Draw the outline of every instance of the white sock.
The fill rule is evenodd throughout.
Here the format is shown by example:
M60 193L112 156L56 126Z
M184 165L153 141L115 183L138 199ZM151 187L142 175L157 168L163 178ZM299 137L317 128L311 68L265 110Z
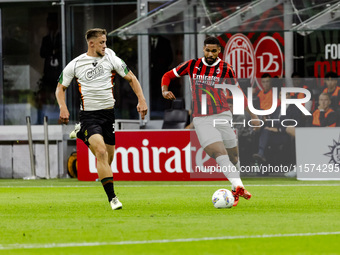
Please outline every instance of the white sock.
M239 161L234 165L232 163L230 160L228 155L222 155L218 157L217 156L216 161L222 169L223 173L226 177L231 182L233 191L237 186L245 187L244 186L240 177L240 163ZM231 168L229 166L236 166L232 170L228 170ZM236 171L235 170L236 167Z

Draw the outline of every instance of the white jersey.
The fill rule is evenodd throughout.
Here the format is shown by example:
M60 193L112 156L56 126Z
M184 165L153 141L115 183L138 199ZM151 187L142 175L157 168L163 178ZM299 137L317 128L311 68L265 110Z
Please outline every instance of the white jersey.
M66 87L69 86L73 78L77 78L76 79L81 97L81 110L88 111L99 110L113 107L115 102L114 95L113 97L114 78L117 73L123 77L128 74L128 69L123 60L116 56L115 52L107 48L105 50L105 56L101 57L93 57L89 56L85 53L72 60L64 69L59 78L59 83Z

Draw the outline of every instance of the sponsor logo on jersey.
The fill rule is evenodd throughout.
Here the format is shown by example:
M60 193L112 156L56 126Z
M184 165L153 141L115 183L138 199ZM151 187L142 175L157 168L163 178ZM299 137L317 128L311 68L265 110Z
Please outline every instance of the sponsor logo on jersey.
M205 85L214 86L215 83L219 83L220 82L220 78L215 76L211 76L201 75L193 74L193 80L195 81L195 85Z
M92 80L98 77L103 75L104 73L104 69L102 65L97 66L96 68L92 69L92 68L87 70L85 76L87 80Z

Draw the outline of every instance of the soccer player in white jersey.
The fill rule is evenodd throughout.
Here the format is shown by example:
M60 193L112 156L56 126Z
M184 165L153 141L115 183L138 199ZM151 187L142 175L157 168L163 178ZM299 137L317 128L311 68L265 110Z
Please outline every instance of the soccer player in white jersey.
M107 33L105 29L95 28L87 31L85 36L88 46L88 51L74 59L66 66L60 76L56 91L56 96L60 109L60 122L66 125L69 121L69 112L65 100L65 92L74 77L76 79L81 96L80 125L76 125L75 136L83 140L95 156L97 160L97 164L98 176L101 181L111 206L113 210L121 209L122 205L114 192L113 177L111 166L113 160L115 147L115 141L114 124L115 120L114 109L115 100L113 94L114 78L117 73L126 80L128 81L138 99L137 109L143 120L147 112L147 105L139 82L135 76L128 68L122 59L116 56L115 52L108 48L106 44L107 38Z

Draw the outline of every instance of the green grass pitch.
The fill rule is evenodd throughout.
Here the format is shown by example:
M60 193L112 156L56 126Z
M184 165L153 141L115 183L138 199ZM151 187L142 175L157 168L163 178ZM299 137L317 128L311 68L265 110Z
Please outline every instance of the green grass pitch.
M21 180L0 180L0 254L142 254L276 254L340 254L340 181L320 181L306 182L289 179L273 178L250 178L243 181L253 196L249 202L241 198L238 207L230 209L214 209L210 198L216 189L230 187L229 182L115 182L115 189L123 205L123 210L112 211L100 182L81 182L71 179L25 181Z

